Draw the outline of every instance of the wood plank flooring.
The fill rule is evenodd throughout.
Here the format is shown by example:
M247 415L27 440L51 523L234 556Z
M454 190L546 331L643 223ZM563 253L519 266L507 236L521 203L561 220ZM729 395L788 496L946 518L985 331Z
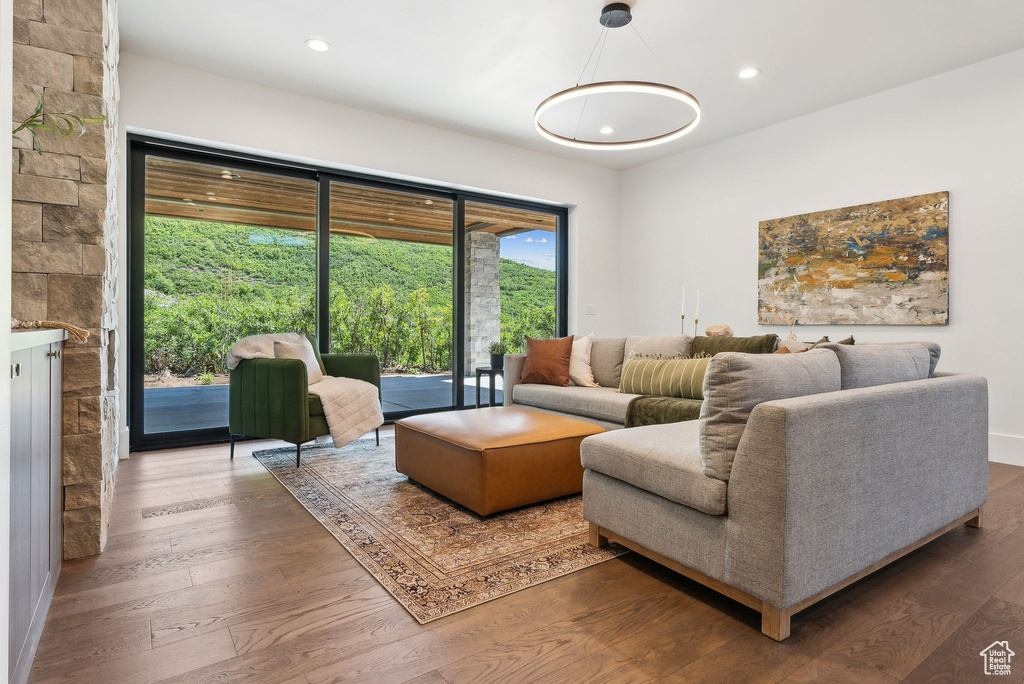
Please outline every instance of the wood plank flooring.
M107 550L98 557L65 563L31 675L31 682L199 683L252 682L263 683L380 682L446 684L469 682L879 682L986 681L979 652L998 638L1023 654L1006 682L1024 679L1024 468L992 463L984 529L960 528L794 617L791 638L779 645L760 634L760 615L633 553L425 625L418 625L250 454L275 443L241 443L232 462L224 446L137 454L120 464Z

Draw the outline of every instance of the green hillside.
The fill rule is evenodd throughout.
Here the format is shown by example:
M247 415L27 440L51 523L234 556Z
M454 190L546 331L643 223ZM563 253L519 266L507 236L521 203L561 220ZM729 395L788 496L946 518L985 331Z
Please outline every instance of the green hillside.
M238 338L257 333L296 331L312 334L315 326L315 235L298 231L249 227L147 216L146 230L145 307L147 372L223 372L223 356ZM452 251L450 247L333 235L331 239L330 262L332 351L376 353L384 366L443 371L451 367ZM504 259L500 263L502 338L513 350L521 350L526 335L541 337L554 335L555 273Z

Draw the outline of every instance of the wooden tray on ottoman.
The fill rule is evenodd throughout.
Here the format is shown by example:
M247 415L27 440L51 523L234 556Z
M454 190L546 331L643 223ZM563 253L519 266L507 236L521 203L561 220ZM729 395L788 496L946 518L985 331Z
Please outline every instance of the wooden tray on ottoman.
M495 407L461 411L425 414L400 420L395 425L396 451L396 469L413 480L481 515L492 513L580 492L582 488L583 469L580 462L580 443L585 437L605 431L601 427L582 421L547 413L512 407Z

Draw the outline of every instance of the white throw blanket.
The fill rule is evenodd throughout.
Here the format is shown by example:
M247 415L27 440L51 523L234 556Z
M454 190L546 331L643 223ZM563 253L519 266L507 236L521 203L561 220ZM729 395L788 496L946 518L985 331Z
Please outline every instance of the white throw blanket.
M325 376L322 381L309 386L309 392L320 397L335 448L340 448L382 425L384 421L377 388L369 382L349 378Z
M309 393L319 396L335 447L340 448L361 436L381 426L384 421L377 388L373 384L356 379L325 376L321 381L309 386ZM274 358L274 340L296 342L304 338L298 333L256 335L244 338L232 346L227 356L228 369L235 369L242 359Z

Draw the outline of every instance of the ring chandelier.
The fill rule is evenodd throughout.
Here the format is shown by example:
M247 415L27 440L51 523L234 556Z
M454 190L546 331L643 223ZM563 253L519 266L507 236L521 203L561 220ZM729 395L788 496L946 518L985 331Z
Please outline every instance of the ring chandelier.
M550 141L563 145L580 149L623 150L644 148L669 142L677 139L692 131L700 123L701 109L698 100L685 90L666 84L642 81L604 81L574 86L548 97L535 109L534 124L538 133ZM543 126L540 120L543 114L557 105L580 98L585 98L577 129L585 111L587 98L592 95L616 93L653 95L681 102L688 106L694 113L693 119L667 133L646 138L620 141L604 141L586 140L560 135ZM599 21L605 29L622 27L630 23L632 16L629 6L624 3L614 3L604 7ZM580 77L586 72L598 44L596 42ZM603 49L603 43L593 70L596 75ZM638 39L650 50L643 38L637 33ZM607 37L603 30L597 41Z

